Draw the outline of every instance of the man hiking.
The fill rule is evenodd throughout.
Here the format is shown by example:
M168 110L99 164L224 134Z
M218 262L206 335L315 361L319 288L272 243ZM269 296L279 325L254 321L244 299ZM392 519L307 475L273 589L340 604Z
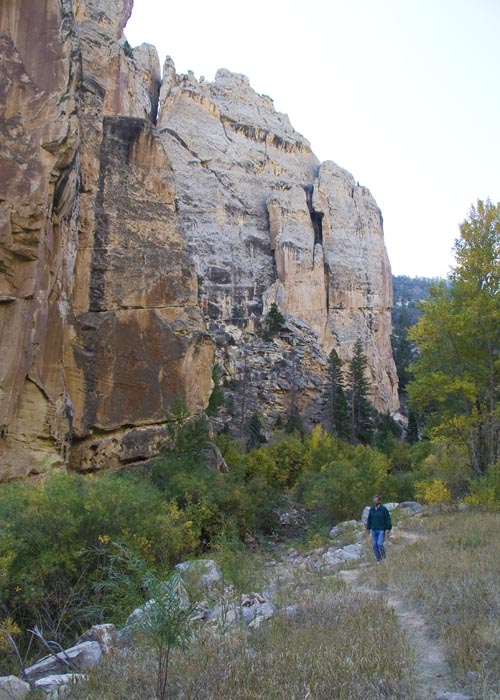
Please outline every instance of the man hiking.
M392 528L392 524L390 514L387 508L382 505L380 496L377 495L373 497L373 504L370 508L366 526L367 532L371 532L373 550L378 564L387 557L384 544L386 532L390 532Z

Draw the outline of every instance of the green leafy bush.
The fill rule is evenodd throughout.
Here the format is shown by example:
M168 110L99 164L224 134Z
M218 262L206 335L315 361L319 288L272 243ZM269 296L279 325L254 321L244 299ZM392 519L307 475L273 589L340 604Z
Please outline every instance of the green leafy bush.
M486 510L500 511L500 461L487 468L485 475L482 478L472 481L469 494L465 500L469 505L473 505Z
M373 494L380 491L388 472L388 461L385 455L373 448L362 446L353 447L317 430L311 435L308 445L310 456L308 461L309 469L304 471L298 479L295 490L296 497L307 507L313 509L318 513L319 520L329 524L354 517L359 518L362 508L371 501Z
M306 445L295 436L290 435L254 451L247 456L245 463L247 476L251 477L258 475L262 477L270 484L283 489L288 489L295 483L300 473L306 468L308 458Z
M91 582L102 565L102 547L113 540L123 541L134 551L156 566L168 570L182 554L192 552L198 541L188 515L179 511L174 504L167 502L151 484L144 480L109 473L88 477L73 474L53 473L40 485L29 482L6 484L0 496L0 596L4 607L23 629L37 625L53 639L62 642L70 638L87 623L84 612L92 600Z

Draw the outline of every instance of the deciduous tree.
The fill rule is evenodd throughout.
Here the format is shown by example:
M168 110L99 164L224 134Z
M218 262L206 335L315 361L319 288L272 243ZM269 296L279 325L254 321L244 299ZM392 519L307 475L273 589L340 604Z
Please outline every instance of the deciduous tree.
M423 305L423 315L411 332L411 336L418 346L419 357L413 368L415 379L408 387L411 404L425 414L428 435L434 438L468 445L471 469L478 475L482 475L488 466L500 458L500 206L479 200L460 227L460 235L455 244L456 264L450 275L450 285L438 284L432 288L429 298Z

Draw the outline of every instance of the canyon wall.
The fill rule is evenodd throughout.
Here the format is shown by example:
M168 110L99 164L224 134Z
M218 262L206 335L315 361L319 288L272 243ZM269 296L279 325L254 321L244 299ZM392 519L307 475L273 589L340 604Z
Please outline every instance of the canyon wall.
M397 379L390 340L391 328L392 276L383 238L382 214L368 189L357 185L352 175L332 162L319 163L306 139L294 130L287 116L276 112L271 98L256 94L245 76L220 69L212 83L191 75L177 75L170 57L164 66L157 130L172 163L176 182L179 221L201 281L203 310L219 334L217 358L226 377L233 382L245 372L251 408L274 418L291 410L291 402L296 400L310 425L319 420L325 411L326 358L333 347L344 362L350 361L357 338L362 340L370 371L371 400L380 411L396 412L398 405ZM290 333L284 344L277 340L273 351L282 346L276 364L262 359L256 334L235 332L235 308L252 329L252 320L267 314L273 301L288 319ZM305 359L298 361L296 349L305 340ZM307 356L311 351L315 359L308 367Z
M294 130L287 116L275 111L271 98L256 94L245 76L220 69L213 82L177 74L171 58L165 61L162 80L156 50L147 44L131 49L122 33L132 10L132 0L47 0L34 6L30 0L5 0L0 9L0 345L0 479L44 473L54 465L90 470L146 461L165 437L165 420L174 402L180 398L194 414L208 406L213 362L218 362L235 407L227 406L221 418L236 435L251 412L259 410L269 429L277 417L297 408L308 426L325 419L328 352L334 347L346 362L360 337L368 359L373 402L380 410L394 412L398 409L397 382L390 344L391 274L384 243L381 213L369 192L334 162L319 163L306 139ZM287 323L276 339L266 338L261 329L273 302L285 316Z
M197 278L176 221L173 171L154 127L160 82L158 57L152 47L142 46L130 58L121 37L132 7L131 0L109 4L101 0L66 2L48 0L34 13L31 1L9 0L1 6L2 76L2 146L0 176L2 294L1 299L1 451L0 478L40 473L62 464L85 470L116 466L149 458L164 434L165 417L176 399L182 399L194 413L203 409L210 394L214 349L197 304Z

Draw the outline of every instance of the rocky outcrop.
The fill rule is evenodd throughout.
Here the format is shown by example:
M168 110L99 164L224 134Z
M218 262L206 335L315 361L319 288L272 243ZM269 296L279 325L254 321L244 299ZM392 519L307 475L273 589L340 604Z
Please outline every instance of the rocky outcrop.
M91 470L147 460L165 437L165 418L175 399L180 397L194 414L206 407L211 390L211 371L215 359L222 365L224 381L232 386L235 409L226 408L225 420L234 428L255 411L261 412L269 425L295 407L309 426L324 420L327 355L333 347L347 361L358 338L362 339L368 359L373 400L381 410L397 410L397 381L390 345L391 275L384 244L380 211L366 188L355 185L353 177L333 163L319 163L306 139L294 130L287 116L275 111L271 98L255 93L246 77L221 69L212 83L176 73L173 62L167 58L162 81L156 49L148 45L132 48L122 33L132 9L132 0L49 0L34 7L28 0L8 0L0 7L0 131L0 267L0 341L0 479L44 472L52 465ZM263 318L275 302L287 320L286 326L274 340L262 336Z
M394 412L398 406L397 376L393 360L391 342L392 279L390 265L384 243L382 215L368 189L357 185L352 175L332 162L326 162L321 165L313 196L314 210L323 214L323 244L328 295L328 328L340 358L346 362L352 355L352 349L358 338L362 338L371 376L372 400L380 410Z

